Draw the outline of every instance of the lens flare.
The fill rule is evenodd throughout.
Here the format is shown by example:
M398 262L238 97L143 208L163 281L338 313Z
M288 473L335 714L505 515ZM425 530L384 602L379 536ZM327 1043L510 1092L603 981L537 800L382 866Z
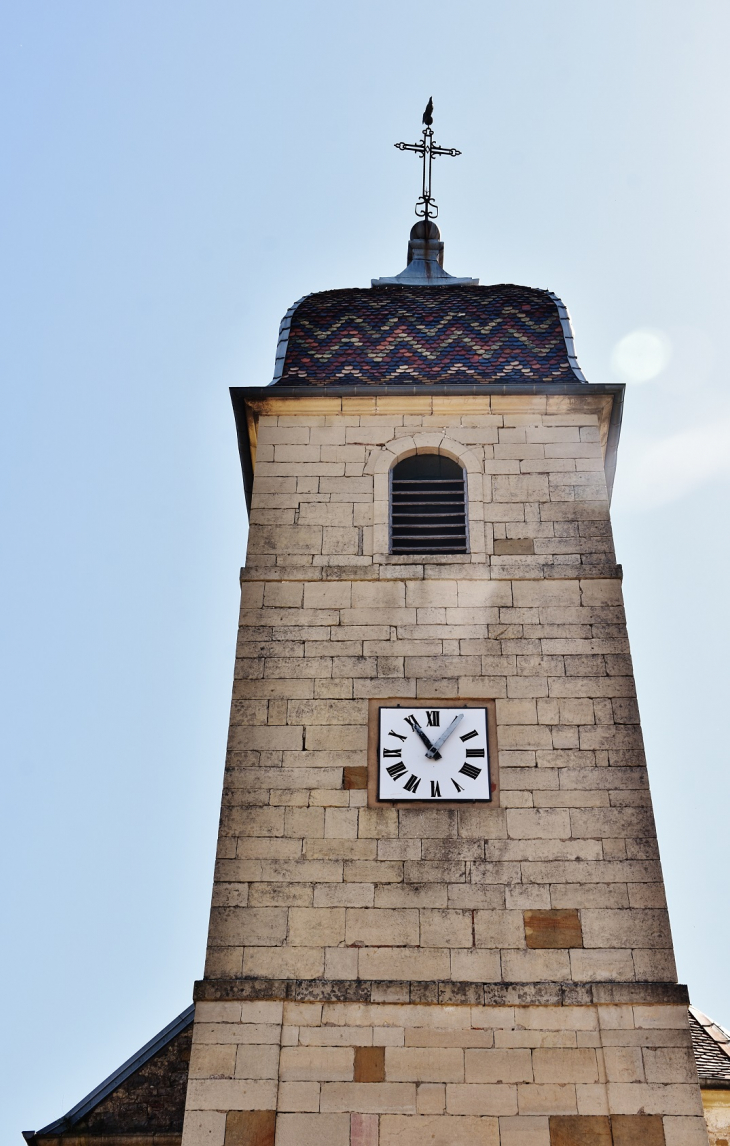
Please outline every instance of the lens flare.
M612 369L624 380L633 384L648 382L659 376L667 367L672 355L671 341L663 331L648 328L634 331L623 337L614 347L611 358Z

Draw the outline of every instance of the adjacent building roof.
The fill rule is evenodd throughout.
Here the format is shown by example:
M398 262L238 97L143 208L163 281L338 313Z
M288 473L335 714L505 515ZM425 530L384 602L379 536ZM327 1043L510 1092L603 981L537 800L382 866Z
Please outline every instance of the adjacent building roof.
M693 1051L702 1088L730 1088L730 1034L692 1005L689 1009L689 1020Z
M290 309L281 324L274 383L289 386L392 384L586 383L576 359L568 312L560 299L549 291L507 284L488 286L412 287L399 285L325 291L304 297Z
M50 1146L71 1137L75 1146L90 1139L96 1144L107 1140L118 1142L123 1135L134 1135L141 1146L161 1135L167 1145L181 1138L194 1014L192 1004L66 1114L38 1131L24 1131L23 1136L31 1146Z

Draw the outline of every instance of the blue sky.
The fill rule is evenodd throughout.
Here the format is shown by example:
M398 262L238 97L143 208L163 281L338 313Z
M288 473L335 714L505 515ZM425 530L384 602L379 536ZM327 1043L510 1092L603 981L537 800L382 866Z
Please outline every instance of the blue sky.
M203 0L7 0L0 8L2 263L0 326L2 537L3 921L5 1099L0 1114L2 1142L58 1117L185 1006L202 971L246 521L228 386L270 381L279 320L291 302L309 291L355 285L401 270L419 182L418 162L392 145L416 137L424 103L433 94L437 140L464 153L436 164L434 180L450 273L550 288L571 310L579 359L589 381L629 381L614 503L614 520L680 975L698 1006L730 1025L727 815L728 613L730 388L723 352L730 301L729 8L722 0L569 0L557 7L538 0L253 3Z

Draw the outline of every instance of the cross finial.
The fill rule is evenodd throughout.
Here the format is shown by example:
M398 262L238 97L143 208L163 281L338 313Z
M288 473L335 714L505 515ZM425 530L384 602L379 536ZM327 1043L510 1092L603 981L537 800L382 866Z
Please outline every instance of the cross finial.
M441 148L435 142L432 128L433 118L433 99L430 97L422 118L424 126L422 133L422 141L415 144L409 144L402 142L396 143L395 147L402 151L414 151L422 160L423 167L422 188L422 194L416 204L415 211L416 215L423 218L427 223L429 219L435 219L438 215L438 208L431 194L432 157L443 155L457 156L462 153L454 148Z

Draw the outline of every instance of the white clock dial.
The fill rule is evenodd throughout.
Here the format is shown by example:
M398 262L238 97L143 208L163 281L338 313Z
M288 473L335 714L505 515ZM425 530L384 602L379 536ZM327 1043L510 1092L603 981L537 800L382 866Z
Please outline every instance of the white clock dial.
M442 801L491 801L491 790L486 708L434 707L424 709L405 705L398 707L380 707L379 712L378 776L378 798L383 801L417 801L435 803Z

